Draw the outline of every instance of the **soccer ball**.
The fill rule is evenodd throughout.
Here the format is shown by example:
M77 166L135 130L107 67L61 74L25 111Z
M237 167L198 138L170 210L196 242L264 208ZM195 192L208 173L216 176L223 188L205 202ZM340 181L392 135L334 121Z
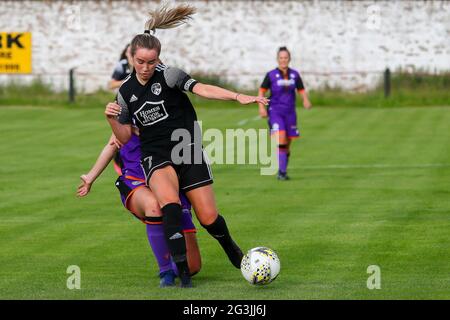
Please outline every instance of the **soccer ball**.
M241 271L243 276L250 284L257 285L264 285L269 283L273 281L278 276L280 269L280 261L276 253L272 249L265 247L257 247L248 251L241 261Z

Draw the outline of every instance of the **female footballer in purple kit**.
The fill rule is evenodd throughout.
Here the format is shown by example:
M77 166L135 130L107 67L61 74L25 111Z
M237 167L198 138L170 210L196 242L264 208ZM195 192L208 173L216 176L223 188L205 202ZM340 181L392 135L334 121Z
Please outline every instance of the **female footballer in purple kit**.
M146 224L147 237L159 266L160 287L167 287L174 286L177 272L175 264L171 261L162 224L162 215L158 202L148 187L146 187L144 174L140 165L140 142L138 136L138 132L134 127L132 136L127 144L123 145L112 135L109 141L103 149L94 165L88 173L81 176L82 183L78 186L77 195L84 198L89 192L92 185L114 157L114 166L119 176L115 184L119 191L124 207L137 218ZM184 195L180 194L181 203L183 208L182 225L186 243L189 269L192 275L198 273L201 267L201 258L195 234L196 230L190 213L191 205Z
M197 139L196 134L199 130L196 113L185 91L189 91L204 98L223 100L235 100L242 104L258 103L267 104L267 98L244 95L215 86L200 83L178 68L163 65L158 62L162 44L154 35L155 30L175 27L187 21L196 10L188 5L179 5L171 10L164 6L150 13L151 18L147 22L145 32L134 37L131 43L131 53L133 61L134 71L120 87L117 98L117 102L108 104L105 109L105 115L116 137L124 144L131 138L131 125L134 120L139 129L142 155L141 164L145 172L145 181L154 194L161 208L166 239L172 257L180 273L181 287L186 288L192 287L189 267L186 260L186 246L183 238L181 224L182 210L179 194L180 188L193 205L196 215L201 224L220 244L235 268L240 268L243 253L237 244L233 241L224 218L218 212L212 187L213 180L210 167L204 155L201 143ZM188 133L179 141L173 141L173 133ZM174 150L182 150L182 159L173 156Z
M267 109L263 104L259 104L259 115L264 118L269 117L269 126L272 134L278 134L279 138L278 145L278 149L279 169L277 178L280 180L288 180L287 171L288 162L290 154L290 145L292 140L300 136L297 126L296 103L296 91L303 96L303 106L308 110L312 106L306 92L299 72L288 67L292 56L286 47L280 47L277 54L278 68L267 73L259 89L259 96L263 97L268 90L270 90L270 101Z

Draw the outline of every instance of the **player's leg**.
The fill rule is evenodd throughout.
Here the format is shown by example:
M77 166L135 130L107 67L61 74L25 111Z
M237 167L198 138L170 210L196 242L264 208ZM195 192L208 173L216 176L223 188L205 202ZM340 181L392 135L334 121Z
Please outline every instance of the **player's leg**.
M188 287L192 286L190 278L190 273L187 261L185 240L182 228L182 217L183 213L179 197L179 193L178 176L171 164L154 171L151 175L147 175L148 183L151 189L159 203L163 216L163 222L165 237L172 257L177 267L183 287Z
M287 135L285 130L281 130L277 133L279 134L278 145L278 154L279 166L278 179L283 180L288 180L287 173L288 158L289 152L289 148Z
M129 197L127 203L128 209L139 218L146 223L148 239L159 265L161 281L161 286L169 286L174 284L174 276L177 274L176 265L173 265L165 238L162 221L162 214L158 202L156 198L147 186L142 188L137 188ZM182 195L180 196L183 209L182 226L185 237L187 253L186 254L191 275L198 273L201 268L201 258L199 249L196 238L196 228L192 221L191 211L191 203Z
M269 124L272 137L274 135L278 136L278 146L277 150L278 156L278 164L279 168L278 173L278 179L282 180L286 180L288 149L288 141L286 131L286 126L284 117L276 113L272 112L269 117Z
M295 112L293 112L285 116L286 127L287 145L286 173L287 171L287 167L289 162L290 152L290 148L292 141L300 137L300 133L297 127L297 117Z
M191 208L192 208L191 204L184 194L180 192L180 198L183 212L182 221L182 225L186 243L187 258L190 272L191 276L196 274L200 271L201 267L201 257L200 252L197 241L196 232L196 228L192 220Z
M204 152L203 152L201 144L192 143L191 146L191 162L180 165L179 170L179 177L180 189L184 192L194 208L197 217L203 227L218 241L225 251L230 260L235 267L240 268L240 264L243 255L239 247L235 244L230 235L224 219L218 212L211 184L213 183L212 172ZM197 162L200 158L200 163Z
M188 265L189 265L189 269L191 276L192 276L198 273L201 269L201 256L197 240L196 233L194 232L186 232L184 233L185 237L186 246Z
M206 185L201 187L189 190L186 194L193 206L198 219L203 227L217 240L224 250L232 264L237 268L240 268L240 264L243 256L242 252L238 245L233 241L224 218L219 214L216 205L212 185Z
M175 285L176 270L174 269L165 237L163 225L162 214L157 200L149 188L144 185L142 187L135 189L133 193L128 197L127 204L127 208L146 224L146 231L148 240L158 264L159 268L160 283L160 287L169 287Z

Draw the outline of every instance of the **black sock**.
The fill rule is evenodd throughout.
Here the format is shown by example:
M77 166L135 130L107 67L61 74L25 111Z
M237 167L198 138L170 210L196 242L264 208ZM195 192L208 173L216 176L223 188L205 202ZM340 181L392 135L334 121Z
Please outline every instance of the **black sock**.
M213 223L209 225L202 225L208 232L211 235L217 240L224 250L232 263L236 268L240 268L240 264L243 255L240 249L237 245L232 239L224 219L220 214L217 218Z
M163 213L163 224L165 236L169 250L173 260L177 266L180 275L189 275L189 270L187 262L186 253L186 247L185 240L182 228L182 208L180 204L176 203L170 203L165 206L161 209Z

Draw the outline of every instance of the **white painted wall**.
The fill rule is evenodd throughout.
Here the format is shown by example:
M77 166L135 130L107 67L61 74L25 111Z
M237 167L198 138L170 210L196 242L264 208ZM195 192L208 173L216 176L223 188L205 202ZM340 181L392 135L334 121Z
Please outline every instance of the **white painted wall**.
M316 88L326 84L339 85L347 89L362 90L374 86L380 75L371 71L382 71L387 67L438 71L450 70L450 2L445 1L244 1L190 1L199 11L189 25L170 30L161 30L156 33L163 45L162 58L166 64L179 66L189 72L217 73L245 88L253 88L261 82L266 72L276 66L275 56L277 48L282 45L287 45L293 56L291 66L300 70L308 88ZM143 1L0 1L0 31L22 32L31 30L33 39L33 76L0 75L0 82L12 80L26 81L38 75L54 84L57 89L67 88L68 70L73 67L77 68L77 84L79 89L89 91L106 86L113 68L124 45L137 33L143 32L147 9L156 7L159 2ZM369 71L368 73L352 73L359 71Z

